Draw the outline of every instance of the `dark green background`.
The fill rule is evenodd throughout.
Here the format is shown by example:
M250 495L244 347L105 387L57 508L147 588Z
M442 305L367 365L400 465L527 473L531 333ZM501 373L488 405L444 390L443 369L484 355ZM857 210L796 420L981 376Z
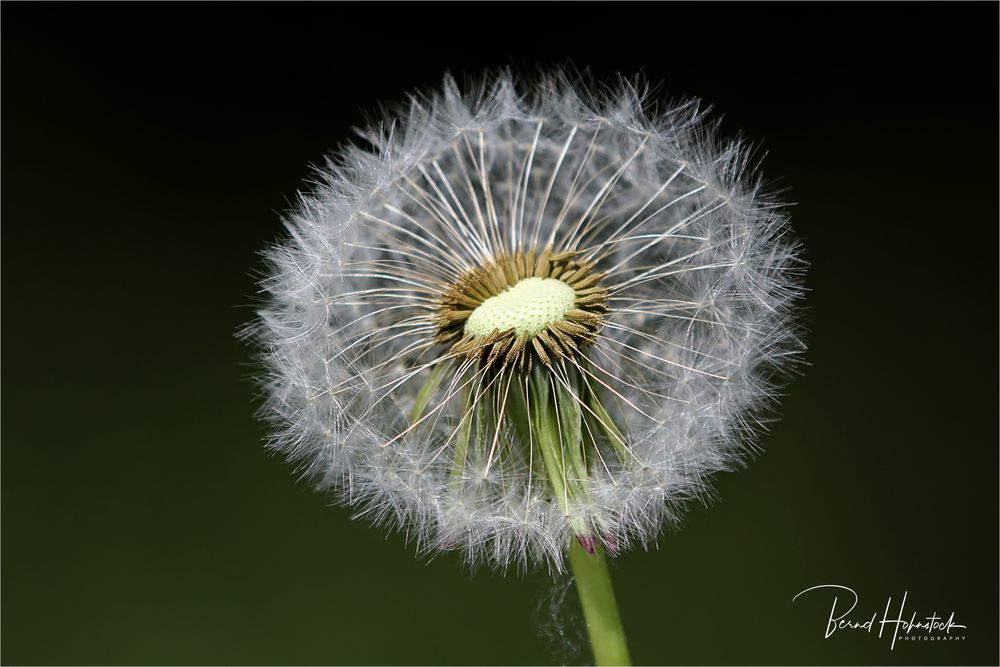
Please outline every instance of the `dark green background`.
M251 315L257 252L280 233L279 217L316 164L380 103L399 100L405 91L490 66L574 63L598 74L643 71L672 95L697 95L726 113L725 129L763 141L766 174L788 190L795 230L808 248L809 368L789 388L780 420L761 441L767 451L745 471L717 478L720 503L691 510L681 530L662 535L658 549L628 553L613 569L634 657L639 663L994 663L998 662L997 5L442 5L66 5L5 3L2 8L2 195L3 237L2 662L11 663L524 663L587 659L536 633L537 607L551 586L542 572L519 577L464 571L453 556L418 561L397 534L385 537L294 479L288 466L263 450L247 351L232 335ZM825 582L852 586L869 616L906 591L911 612L954 612L968 628L964 642L897 644L866 635L822 637L829 597L790 601L799 590Z

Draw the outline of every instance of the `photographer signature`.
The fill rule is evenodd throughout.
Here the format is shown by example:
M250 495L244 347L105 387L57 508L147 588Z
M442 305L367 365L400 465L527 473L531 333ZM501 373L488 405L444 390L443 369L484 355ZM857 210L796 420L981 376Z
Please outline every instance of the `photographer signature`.
M877 626L879 639L891 632L890 650L894 649L897 641L930 640L964 640L966 626L955 622L955 612L951 612L946 619L935 611L918 619L915 611L908 619L904 616L908 592L904 591L898 606L898 612L892 612L892 597L888 598L883 612L876 611L869 616L859 614L852 616L860 601L858 594L851 588L835 584L824 584L805 589L792 598L793 603L800 597L809 593L817 595L833 593L833 599L823 638L828 639L838 632L857 631L872 633Z

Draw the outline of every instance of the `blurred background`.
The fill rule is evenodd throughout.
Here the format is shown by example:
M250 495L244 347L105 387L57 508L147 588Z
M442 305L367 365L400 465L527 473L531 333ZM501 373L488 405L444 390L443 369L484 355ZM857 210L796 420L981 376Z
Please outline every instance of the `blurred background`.
M554 614L551 605L567 588L544 573L509 576L463 569L453 555L418 560L399 535L374 530L294 478L288 465L264 451L248 350L233 335L251 317L258 252L281 234L279 218L326 153L351 139L351 128L413 89L438 86L445 70L461 76L504 64L526 69L568 62L601 75L642 72L670 97L697 96L724 113L726 134L744 133L765 148L764 172L792 203L793 227L808 249L809 369L789 386L779 420L761 440L766 453L741 473L717 476L718 502L691 510L681 530L664 533L656 549L630 552L613 564L620 604L636 663L907 664L996 664L998 660L998 162L997 4L553 4L7 4L2 5L2 662L6 664L513 664L587 661L589 654L573 649L574 592ZM852 587L868 617L907 592L907 614L954 613L967 628L962 641L897 643L859 632L822 638L832 595L791 597L808 587L830 583Z

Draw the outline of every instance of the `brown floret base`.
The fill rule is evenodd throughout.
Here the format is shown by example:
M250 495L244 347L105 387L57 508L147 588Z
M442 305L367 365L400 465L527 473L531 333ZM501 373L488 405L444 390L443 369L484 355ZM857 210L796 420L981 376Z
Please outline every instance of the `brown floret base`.
M491 263L463 274L442 295L436 320L438 327L437 340L443 343L452 343L451 353L471 359L479 358L485 364L527 372L538 362L548 366L563 356L574 358L582 346L594 340L604 323L607 310L608 290L599 285L604 274L593 271L593 264L576 260L576 251L553 253L551 246L537 253L533 250L497 257ZM486 300L502 293L522 280L531 277L559 279L574 289L576 296L574 308L564 314L564 319L549 323L545 329L532 335L510 329L505 331L495 330L486 336L476 337L465 333L465 323L474 310Z

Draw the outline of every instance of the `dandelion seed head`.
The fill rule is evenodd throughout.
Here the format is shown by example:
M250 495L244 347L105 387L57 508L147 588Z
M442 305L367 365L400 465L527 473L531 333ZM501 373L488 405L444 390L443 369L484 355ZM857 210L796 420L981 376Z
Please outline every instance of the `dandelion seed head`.
M707 497L711 475L744 461L777 394L776 381L803 351L794 317L802 265L781 205L762 190L745 144L721 141L696 100L651 111L647 89L625 81L599 95L558 72L521 87L505 72L463 94L449 77L440 93L414 98L392 116L360 133L365 145L346 146L318 170L319 182L286 217L287 236L269 251L264 304L248 332L260 346L266 401L261 411L275 426L269 446L297 464L299 471L373 523L399 528L424 551L457 550L472 563L504 568L539 563L559 572L569 540L602 545L612 554L656 539L665 524L677 523L686 504Z

